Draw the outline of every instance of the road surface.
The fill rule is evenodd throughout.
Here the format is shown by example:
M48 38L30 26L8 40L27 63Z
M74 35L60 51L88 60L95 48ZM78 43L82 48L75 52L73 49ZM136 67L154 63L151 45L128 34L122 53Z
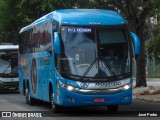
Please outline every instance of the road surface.
M114 115L112 113L110 117L110 115L107 111L106 107L83 107L77 108L79 107L74 108L70 108L64 109L62 113L54 113L50 112L50 109L49 104L45 103L41 103L37 105L33 106L29 106L25 101L25 97L16 92L7 92L3 93L0 93L0 111L12 111L21 112L25 111L38 112L38 111L44 113L42 118L34 118L34 120L36 119L39 120L43 119L46 120L73 120L78 119L82 120L82 118L88 120L98 120L105 119L122 120L136 120L134 119L143 120L157 120L160 118L158 117L138 117L138 115L139 114L135 111L140 111L141 114L147 114L147 113L151 114L153 113L158 115L159 117L160 115L160 104L151 103L135 101L130 105L128 106L120 106L119 109L120 112L119 113ZM17 120L21 119L25 120L32 119L30 118L0 118L0 120L8 120L13 119ZM51 117L43 117L46 116L48 115ZM43 112L46 111L48 112ZM136 116L137 116L137 117L133 117Z

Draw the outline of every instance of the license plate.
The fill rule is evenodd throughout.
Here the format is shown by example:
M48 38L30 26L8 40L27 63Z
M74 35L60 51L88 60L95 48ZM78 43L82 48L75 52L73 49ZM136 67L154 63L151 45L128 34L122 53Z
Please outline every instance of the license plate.
M103 98L94 98L93 101L94 102L98 103L97 102L99 103L102 102L105 102L105 99Z

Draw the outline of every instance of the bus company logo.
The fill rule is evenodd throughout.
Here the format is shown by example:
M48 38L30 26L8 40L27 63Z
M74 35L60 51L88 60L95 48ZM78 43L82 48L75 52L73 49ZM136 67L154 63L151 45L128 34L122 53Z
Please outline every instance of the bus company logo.
M82 82L80 85L81 88L88 88L89 84L90 83Z
M37 74L37 65L36 60L34 57L32 60L32 64L31 68L32 66L31 71L31 85L32 91L35 95L37 92L38 87Z
M98 90L97 93L98 94L102 94L103 93L102 90Z

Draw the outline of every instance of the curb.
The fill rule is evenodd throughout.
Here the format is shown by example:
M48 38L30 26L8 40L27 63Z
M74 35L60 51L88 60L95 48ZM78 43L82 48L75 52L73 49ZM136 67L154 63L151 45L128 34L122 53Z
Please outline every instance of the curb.
M146 102L160 103L160 98L152 98L141 96L134 96L133 94L133 100L145 101Z
M158 86L147 86L149 87L144 87L134 88L133 91L133 100L145 101L146 102L160 103L160 98L159 97L147 96L142 96L145 95L151 95L160 94L160 87Z

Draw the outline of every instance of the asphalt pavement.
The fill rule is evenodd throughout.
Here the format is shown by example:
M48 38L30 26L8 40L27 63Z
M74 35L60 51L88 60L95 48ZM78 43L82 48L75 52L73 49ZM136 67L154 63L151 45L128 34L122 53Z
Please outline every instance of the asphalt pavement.
M109 114L105 106L97 107L81 107L67 108L66 107L62 113L54 113L50 111L50 107L48 103L41 103L34 106L30 106L25 102L25 98L24 96L19 94L20 93L8 93L10 92L6 93L0 94L0 111L2 112L9 111L20 112L18 113L27 112L44 112L44 115L46 115L42 118L33 118L35 119L33 120L37 119L42 120L40 119L49 120L67 120L78 119L83 120L81 119L92 120L98 120L105 119L124 120L135 120L135 118L139 120L144 120L144 118L140 117L137 116L140 114L154 114L160 116L160 104L147 102L133 100L133 103L130 105L121 105L119 106L119 110L118 112L113 114L114 113ZM17 117L13 118L0 118L0 120L15 120L19 119L28 120L28 118L22 118ZM146 115L145 120L158 120L156 116L150 117L148 118ZM30 119L34 119L32 118L30 118ZM49 116L51 117L46 117Z
M159 88L160 84L160 79L155 79L151 78L153 79L147 79L147 84L149 87L144 87L138 88L136 92L134 87L133 92L133 104L129 105L120 105L119 110L119 112L114 114L107 113L107 111L106 107L85 107L69 108L65 109L62 113L53 113L50 111L50 107L48 103L43 102L34 106L29 106L25 101L25 97L17 92L0 92L0 112L9 111L26 112L24 111L30 112L28 111L35 112L48 112L46 113L45 113L45 117L40 118L23 118L17 117L13 118L1 118L0 116L0 120L22 120L20 119L27 120L33 120L31 119L38 120L87 120L107 120L105 119L117 120L159 120L160 112L160 102L147 101L144 99L136 99L139 98L143 96L138 94L143 91L144 90L148 90L151 86L151 88L155 87L156 89ZM149 114L154 115L158 114L158 117L154 116L150 117L144 116L138 116L138 114L146 115ZM133 84L134 85L135 84L135 80L134 79ZM155 98L149 98L153 100ZM47 117L48 113L50 117ZM136 98L136 95L139 96ZM139 93L135 94L134 93Z

